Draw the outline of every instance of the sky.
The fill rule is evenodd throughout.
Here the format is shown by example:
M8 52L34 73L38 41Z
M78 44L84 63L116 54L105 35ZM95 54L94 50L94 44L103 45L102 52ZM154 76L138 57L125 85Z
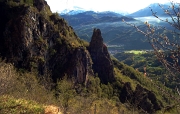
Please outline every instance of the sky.
M53 12L60 12L66 9L68 10L72 10L74 6L77 6L82 8L86 10L101 11L121 11L129 13L132 13L139 10L144 8L153 3L166 3L170 0L46 0L50 7ZM180 0L175 0L178 2L180 2Z

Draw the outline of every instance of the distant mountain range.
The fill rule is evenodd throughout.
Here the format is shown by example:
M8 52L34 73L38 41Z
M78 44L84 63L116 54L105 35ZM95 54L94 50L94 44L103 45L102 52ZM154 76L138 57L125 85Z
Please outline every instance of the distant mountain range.
M90 11L96 12L97 13L101 13L99 11L89 10L87 10L83 8L76 6L73 7L69 9L66 9L57 13L61 14L59 15L73 15L85 12ZM104 12L112 12L122 15L126 15L130 14L126 11L118 10L114 10L116 11L101 11Z
M90 24L94 24L108 22L115 22L122 21L122 19L127 19L125 20L130 21L130 20L132 21L136 19L126 17L121 15L121 14L116 13L108 11L106 12L101 12L97 13L99 12L89 11L87 11L85 12L72 15L66 15L68 14L62 15L60 16L64 18L65 18L71 26L84 25Z
M125 16L136 17L141 17L152 16L152 12L153 10L154 14L156 12L157 15L160 16L167 16L167 14L165 14L165 13L159 5L158 3L155 3L151 4L143 9L142 9L131 14ZM170 5L171 4L160 4L164 9L168 9ZM172 10L170 10L168 11L172 12ZM151 12L151 8L152 10Z
M136 31L133 27L129 26L123 22L122 21L123 18L125 21L138 24L143 31L146 28L144 24L144 20L141 21L140 18L136 17L141 17L152 16L152 13L150 7L154 10L152 11L157 11L157 15L164 16L164 13L157 3L154 3L145 8L138 11L134 13L124 16L118 13L113 12L109 11L104 12L84 11L79 11L79 10L75 12L74 11L70 11L70 12L65 14L61 14L59 15L69 22L70 27L71 25L79 37L85 40L90 41L92 32L91 32L93 28L100 28L102 32L104 40L105 43L109 45L122 45L124 50L125 49L151 49L151 47L148 42L146 38L141 34ZM152 22L156 25L158 26L159 22L153 20ZM165 3L162 7L166 8L169 6ZM135 20L138 19L139 19L140 20Z
M75 15L80 13L89 12L87 13L91 12L92 14L92 12L95 13L100 14L104 13L108 15L108 16L112 16L111 14L113 13L117 15L117 14L130 17L141 17L148 16L152 16L152 12L151 9L153 9L153 12L157 12L157 15L162 16L166 16L166 15L159 5L158 3L155 3L151 4L148 6L135 12L130 14L124 11L116 10L118 11L110 11L98 12L91 10L87 10L77 6L74 6L74 7L70 9L66 9L58 13L61 15ZM171 5L168 3L164 4L160 4L163 8L168 9L168 7ZM172 12L171 9L170 12Z
M58 12L62 15L74 15L80 13L86 12L86 10L80 7L75 6L71 9L66 9L60 12Z
M124 16L120 14L108 11L109 12L99 12L87 11L85 12L72 15L59 15L69 22L70 27L71 25L79 37L85 40L90 41L92 33L92 29L96 28L100 28L102 32L104 40L105 43L109 45L123 45L125 49L142 49L142 47L144 45L144 47L147 49L151 47L149 46L148 48L147 43L144 39L145 39L144 36L135 31L134 28L131 27L122 22L123 18L126 21L130 22L135 22L143 24L142 22L138 21L133 18ZM142 45L140 45L138 44L141 42ZM142 43L146 42L145 45Z

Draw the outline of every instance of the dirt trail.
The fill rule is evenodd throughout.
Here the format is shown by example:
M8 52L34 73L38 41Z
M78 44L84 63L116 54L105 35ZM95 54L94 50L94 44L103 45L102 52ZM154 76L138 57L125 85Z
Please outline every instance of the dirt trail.
M47 105L49 106L45 106L45 114L63 114L61 111L59 107L52 105Z

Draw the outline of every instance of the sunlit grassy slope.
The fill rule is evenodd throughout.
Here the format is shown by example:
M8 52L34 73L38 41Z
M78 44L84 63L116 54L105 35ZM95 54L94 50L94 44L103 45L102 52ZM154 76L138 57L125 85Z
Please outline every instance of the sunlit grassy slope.
M142 54L147 52L143 50L131 50L129 51L125 51L125 53L129 53L138 54Z
M8 95L2 95L4 96L0 96L0 113L3 114L42 114L44 113L44 109L43 105L42 105L30 100L18 99L13 98L15 97L11 97Z

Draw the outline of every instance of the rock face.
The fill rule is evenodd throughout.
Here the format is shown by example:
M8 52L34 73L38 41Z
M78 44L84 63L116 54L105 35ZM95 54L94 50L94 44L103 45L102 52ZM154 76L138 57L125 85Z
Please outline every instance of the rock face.
M136 87L136 89L134 93L135 101L138 105L140 107L144 110L151 114L158 110L160 110L162 106L160 105L162 104L159 104L154 93L144 88L138 84Z
M49 9L49 6L48 6L46 1L42 0L34 0L34 3L33 3L36 8L40 11L45 10L46 5Z
M102 38L100 29L94 29L92 37L89 48L89 52L90 52L93 63L93 64L92 68L93 66L94 73L97 73L102 82L105 83L112 82L114 79L114 77L113 64L109 54L107 48L105 44L103 44L103 38Z
M5 1L0 1L0 14L3 18L0 18L0 55L9 62L13 63L17 68L21 68L30 71L34 70L34 69L38 71L39 75L43 75L47 74L52 76L54 80L61 78L65 75L72 77L75 83L86 83L89 75L93 75L93 71L98 74L102 82L105 83L111 82L114 80L113 65L106 47L103 43L100 29L95 29L90 44L88 51L74 32L74 30L66 23L64 19L55 14L52 14L49 7L46 2L47 1L42 0L24 1L24 3L20 2L17 0L12 0L11 2ZM93 60L93 66L91 65Z
M93 75L92 67L91 69L92 64L89 52L81 47L77 49L74 54L73 54L76 61L72 68L73 68L72 71L73 71L72 73L73 75L71 76L77 76L76 78L78 83L83 83L84 81L86 85L87 81L88 75Z
M163 105L159 104L154 93L144 88L138 84L137 85L135 91L132 90L131 87L130 83L128 82L126 83L125 83L123 87L120 96L119 94L120 98L120 101L123 103L128 102L135 106L135 107L139 107L139 109L144 109L142 110L146 111L151 114L158 110L160 110L162 106Z
M123 103L128 102L132 102L132 99L131 99L133 95L133 91L131 87L131 85L128 81L127 83L125 83L121 91L120 97L120 101Z
M72 52L65 47L60 47L58 46L57 54L53 55L53 56L50 60L50 65L53 72L53 78L59 78L64 76L64 72L72 79L74 83L85 83L85 85L88 79L88 76L93 75L91 58L89 52L83 48L81 47L78 48L73 51Z
M61 78L66 75L73 78L74 83L86 83L89 75L93 74L91 66L92 66L91 58L89 53L82 44L81 41L74 32L72 28L68 26L64 19L55 14L51 13L48 5L44 0L34 0L33 5L35 6L22 5L12 6L9 4L4 2L0 2L0 14L3 18L0 18L0 55L9 62L13 63L17 68L21 68L30 71L34 70L34 69L38 71L39 75L44 75L48 74L52 76L54 80ZM46 14L45 16L42 14Z

